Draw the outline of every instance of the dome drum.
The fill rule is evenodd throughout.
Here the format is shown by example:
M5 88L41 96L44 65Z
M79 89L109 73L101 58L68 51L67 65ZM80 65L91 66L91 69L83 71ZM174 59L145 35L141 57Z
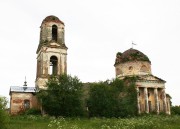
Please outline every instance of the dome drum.
M116 54L116 58L114 66L115 66L116 76L121 76L142 75L151 74L151 62L147 56L141 52L135 49L134 49L130 48L132 49L127 50L124 52L123 53L119 52Z

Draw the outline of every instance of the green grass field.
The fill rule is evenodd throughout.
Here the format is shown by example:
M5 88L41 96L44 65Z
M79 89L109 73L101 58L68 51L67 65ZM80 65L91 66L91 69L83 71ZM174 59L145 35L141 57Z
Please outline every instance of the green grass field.
M139 117L122 119L120 118L110 118L112 119L106 118L93 118L89 119L85 118L60 118L56 119L51 117L31 116L32 115L28 116L21 116L11 117L8 125L8 129L180 129L180 116L143 116Z

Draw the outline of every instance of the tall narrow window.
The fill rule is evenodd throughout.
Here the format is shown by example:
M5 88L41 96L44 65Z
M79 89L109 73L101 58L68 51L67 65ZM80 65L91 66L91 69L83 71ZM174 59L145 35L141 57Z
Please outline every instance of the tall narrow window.
M52 28L52 40L58 41L57 40L57 30L58 30L56 25L53 25Z
M151 101L148 101L149 107L149 112L152 112L152 106Z
M50 61L50 75L57 75L57 66L58 60L56 56L51 56Z
M30 101L28 100L24 100L24 109L26 110L30 109Z

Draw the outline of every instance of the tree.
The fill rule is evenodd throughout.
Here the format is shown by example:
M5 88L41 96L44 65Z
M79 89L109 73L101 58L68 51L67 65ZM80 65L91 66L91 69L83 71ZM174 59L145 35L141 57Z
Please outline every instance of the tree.
M120 94L121 94L119 98L119 110L118 114L120 117L124 117L135 116L137 115L137 92L135 86L135 85L136 84L132 83L128 85L125 85L124 89L123 90Z
M90 116L112 117L124 117L137 115L137 92L135 88L134 78L130 78L123 80L117 79L111 80L113 81L108 81L96 83L91 84L89 94L89 98L87 102L87 103L89 110Z
M97 83L91 84L89 96L89 98L87 102L88 107L89 111L90 114L88 115L92 116L109 117L114 117L116 113L117 105L116 96L114 92L113 91L112 87L111 87L105 82L99 82L101 83Z
M7 128L8 116L5 110L6 110L7 100L5 97L0 97L0 125L1 129L6 129Z
M57 77L52 77L48 80L47 87L48 87L47 90L41 91L39 92L38 97L41 100L42 104L42 105L45 110L49 115L58 116L82 116L83 114L83 110L81 98L82 96L82 84L78 78L76 77L72 77L69 75L64 74Z
M180 106L172 106L171 109L171 113L174 115L180 115Z

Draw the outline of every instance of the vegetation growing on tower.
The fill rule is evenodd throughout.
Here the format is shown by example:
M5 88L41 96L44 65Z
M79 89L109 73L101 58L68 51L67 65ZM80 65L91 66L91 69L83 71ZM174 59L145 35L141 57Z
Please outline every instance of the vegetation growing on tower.
M139 51L131 48L131 49L128 50L122 53L120 52L119 51L116 55L115 65L120 63L124 63L130 61L146 61L151 63L149 59L146 55Z

